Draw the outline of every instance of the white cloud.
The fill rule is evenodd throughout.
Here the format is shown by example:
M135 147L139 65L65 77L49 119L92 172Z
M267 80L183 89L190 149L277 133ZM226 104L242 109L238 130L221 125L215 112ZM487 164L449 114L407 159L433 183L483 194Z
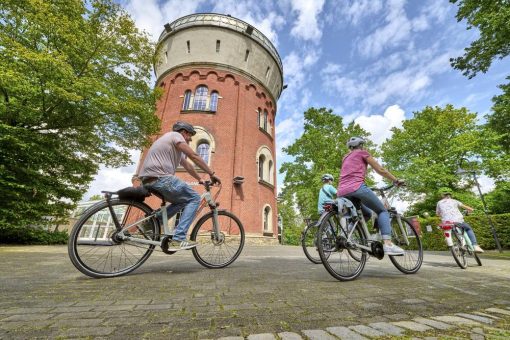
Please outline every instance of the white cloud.
M340 17L352 24L357 25L362 19L366 17L377 13L383 9L383 5L381 0L355 0L353 1L349 1L341 8L341 12Z
M146 31L152 36L153 41L157 41L161 32L162 34L164 24L171 22L183 16L191 14L195 12L199 6L205 0L190 0L186 1L174 0L169 0L162 3L156 0L128 0L122 3L124 7L133 18L137 27Z
M324 0L316 0L312 1L308 0L291 0L291 5L293 10L298 13L298 17L291 31L291 35L304 40L310 40L319 43L322 35L322 29L321 29L317 19L323 8Z
M116 191L128 186L131 186L131 178L133 174L135 174L141 151L133 150L130 153L130 158L133 164L125 167L117 168L108 168L102 165L93 182L91 182L88 191L84 194L83 200L88 200L91 196L99 194L104 190L111 191Z
M348 104L357 106L363 111L369 111L374 107L391 104L388 102L397 102L404 104L423 98L432 84L432 79L435 75L447 72L452 72L449 62L450 51L438 51L438 46L434 45L426 49L396 52L381 58L372 64L366 65L360 70L351 70L345 73L342 68L333 64L326 67L321 73L325 87L330 92L340 97Z
M359 124L362 128L371 133L371 140L378 145L381 145L386 139L391 137L392 133L391 129L394 127L401 128L403 120L405 119L405 112L401 109L399 105L393 105L388 107L382 115L361 116L355 119L355 123Z

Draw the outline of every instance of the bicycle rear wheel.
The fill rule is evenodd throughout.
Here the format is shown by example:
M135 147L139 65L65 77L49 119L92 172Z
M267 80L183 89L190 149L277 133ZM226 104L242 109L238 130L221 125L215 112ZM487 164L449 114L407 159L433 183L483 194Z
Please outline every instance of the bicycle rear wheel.
M390 260L399 271L406 274L415 274L420 268L423 261L423 250L421 241L415 227L406 219L399 215L397 216L393 216L391 220L392 236L391 242L405 250L404 255L396 256L389 256ZM398 223L400 219L401 224Z
M155 246L129 241L124 241L117 237L117 231L112 214L107 202L103 201L96 204L84 212L83 216L76 222L70 234L68 245L68 253L72 263L80 272L91 277L98 278L114 277L124 275L134 270L146 261L151 254ZM131 237L149 240L157 240L159 236L159 223L153 218L143 219L152 213L152 209L147 204L132 201L113 199L111 203L111 207L116 216L121 228L129 227L123 232Z
M213 213L211 212L203 216L196 224L191 233L190 239L199 243L195 248L192 248L192 252L196 260L202 265L208 268L222 268L227 266L234 262L240 254L244 246L245 238L244 228L241 222L236 216L229 212L225 211L218 211L219 239L215 238L213 226Z
M463 235L460 235L455 229L457 228L452 228L451 233L451 237L453 244L454 245L450 246L450 250L455 261L461 269L466 269L467 267L466 251L463 249L463 245L462 241L463 239Z
M303 232L301 239L302 248L306 256L312 263L317 264L322 263L319 255L317 246L319 226L316 224L312 224L307 226Z
M319 255L323 264L326 269L332 276L341 281L348 281L353 280L360 275L366 263L367 257L366 251L357 247L347 240L347 236L341 226L336 212L330 212L324 219L319 229L319 235L322 235L322 240L318 244ZM363 245L368 245L367 238L361 226L357 225L351 237L352 240Z

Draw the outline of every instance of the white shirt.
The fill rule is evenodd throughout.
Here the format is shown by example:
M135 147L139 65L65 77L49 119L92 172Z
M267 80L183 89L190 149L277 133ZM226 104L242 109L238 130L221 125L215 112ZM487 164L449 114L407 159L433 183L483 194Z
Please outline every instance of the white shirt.
M444 198L437 203L436 210L436 214L440 216L443 223L446 222L452 222L457 223L464 222L464 217L459 208L463 204L455 199L449 198Z

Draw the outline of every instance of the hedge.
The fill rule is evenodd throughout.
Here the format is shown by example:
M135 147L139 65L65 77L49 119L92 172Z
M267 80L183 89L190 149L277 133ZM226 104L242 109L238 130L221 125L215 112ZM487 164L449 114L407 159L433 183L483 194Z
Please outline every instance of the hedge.
M67 232L63 231L58 231L52 232L40 227L26 227L0 226L0 244L44 245L57 244L67 244L68 238Z

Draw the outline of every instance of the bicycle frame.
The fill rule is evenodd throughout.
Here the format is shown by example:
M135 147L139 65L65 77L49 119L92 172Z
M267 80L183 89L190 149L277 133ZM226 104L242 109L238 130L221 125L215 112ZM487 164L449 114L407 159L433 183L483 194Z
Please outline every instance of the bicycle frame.
M455 232L463 237L459 239L461 243L461 247L465 249L470 251L474 251L471 241L463 228L455 223L447 222L439 225L439 228L443 230L443 232L447 246L449 247L453 246L452 233Z
M161 217L163 222L163 235L172 235L175 229L168 226L168 218L166 206L166 202L163 201L160 208L156 209L149 215L126 226L122 227L113 211L113 208L109 205L110 210L116 227L119 232L119 237L124 240L151 245L162 246L163 240L158 241L132 237L124 233L131 228L136 227L142 223L153 218L157 218L158 213L161 213ZM221 190L221 185L214 196L211 195L210 188L213 185L207 180L204 184L206 191L201 196L201 203L194 217L198 216L204 207L208 205L213 213L213 225L215 242L219 239L218 209L217 208L219 204L215 201Z
M362 210L357 208L356 210L358 218L347 230L345 225L342 225L342 218L345 218L342 211L338 211L338 215L341 222L341 227L346 235L349 242L356 247L372 253L372 248L371 244L379 241L370 237L367 238L369 245L364 245L356 242L351 239L351 237L356 228L355 227L360 223L365 235L371 235L368 229L367 223L363 215ZM385 207L388 210L390 221L394 219L396 220L399 228L404 239L405 244L409 247L410 243L407 232L402 222L402 215L397 212L395 208L392 208L384 191L391 189L395 185L390 185L382 188L370 188L373 190L378 192ZM329 210L325 210L318 223L322 223L322 220L327 213L333 208L329 204ZM380 235L380 231L378 231L379 237Z

